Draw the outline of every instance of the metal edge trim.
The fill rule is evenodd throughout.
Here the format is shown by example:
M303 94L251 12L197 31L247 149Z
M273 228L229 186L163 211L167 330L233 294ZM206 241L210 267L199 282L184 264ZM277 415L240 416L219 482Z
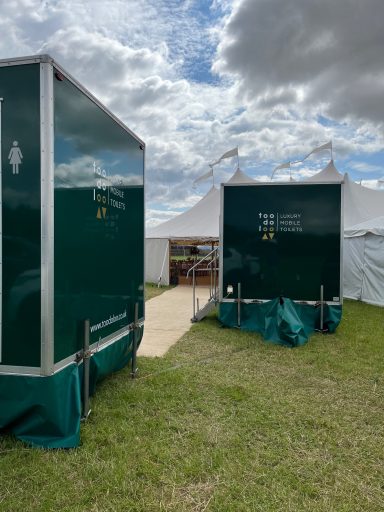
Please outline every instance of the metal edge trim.
M0 67L5 67L17 65L33 64L53 62L53 58L46 54L41 55L25 56L12 58L8 59L0 59Z
M54 153L54 144L53 140L54 136L53 91L53 69L51 63L40 62L40 108L41 166L40 170L41 190L41 374L46 375L52 374L54 366Z
M2 365L4 366L0 366L0 375L27 376L41 377L41 371L40 367L15 366L9 365Z
M0 98L0 364L2 360L2 321L3 291L3 253L2 240L3 236L2 215L3 208L2 201L2 106L3 98Z
M327 185L339 185L344 183L344 180L339 182L333 181L329 181L309 182L305 181L289 182L260 182L238 183L222 183L223 186L228 187L243 187L252 186L250 187L259 186L304 186Z
M145 185L146 171L146 148L144 145L143 150L143 234L142 232L143 240L143 274L142 278L143 288L143 319L145 319L145 313L146 309L145 304L145 296L146 292L145 287L145 276L146 270L145 272L146 262L146 228L145 224L146 220L146 189Z
M223 255L224 231L223 233L224 227L224 189L223 184L221 184L220 193L220 202L219 225L219 302L223 302Z
M263 303L263 304L271 301L275 299L241 299L241 302L246 304L259 303ZM295 303L305 305L313 305L318 304L319 301L307 300L309 301L299 299L295 300L296 299L288 299ZM226 303L236 303L237 305L237 299L230 299L226 298L221 301L221 302ZM342 305L342 303L334 301L326 301L327 306L328 305Z
M344 278L344 186L342 182L340 185L340 282L339 291L340 295L339 296L341 305L343 304L343 300Z
M125 327L120 330L101 340L90 345L90 350L93 351L99 352L107 348L115 343L128 334L133 331L132 323L129 326ZM54 365L53 373L56 373L64 368L77 361L76 360L77 354L82 351L78 351L59 362ZM142 327L144 324L144 317L139 320L139 327ZM78 363L78 364L82 364L82 360Z

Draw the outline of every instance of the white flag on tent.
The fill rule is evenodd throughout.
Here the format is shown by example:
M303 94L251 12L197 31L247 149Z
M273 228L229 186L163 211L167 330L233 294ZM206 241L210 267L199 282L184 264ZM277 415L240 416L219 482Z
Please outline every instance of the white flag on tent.
M237 147L230 150L225 153L216 161L209 165L211 167L218 164L219 163L224 159L229 158L234 156L238 156L238 147Z
M317 153L323 150L327 150L327 149L331 151L331 155L332 153L332 142L330 139L330 141L316 148L315 148L300 161L302 162L308 158L311 155L315 153Z
M282 169L289 168L290 170L291 162L286 162L284 163L283 163L274 168L273 173L272 171L271 179L272 179L276 171Z
M211 169L206 173L202 175L196 179L194 180L193 185L194 186L201 181L203 181L209 178L212 178L213 176L213 169L211 166Z
M290 168L291 164L291 162L286 162L281 164L276 167L275 168L273 172L274 172L280 169Z

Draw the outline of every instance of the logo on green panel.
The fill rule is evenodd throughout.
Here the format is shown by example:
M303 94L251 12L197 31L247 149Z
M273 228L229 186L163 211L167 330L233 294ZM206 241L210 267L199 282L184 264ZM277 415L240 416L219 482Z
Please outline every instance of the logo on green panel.
M100 220L107 219L111 217L110 211L113 210L125 211L126 207L125 200L125 193L123 189L118 187L123 184L120 176L109 174L106 170L96 165L95 160L93 163L93 170L96 182L93 192L93 198L96 203L96 218Z
M268 241L275 239L279 232L287 232L298 233L303 231L302 224L302 214L298 212L258 212L258 229L261 235L261 240Z
M259 212L258 216L259 222L259 231L262 235L261 239L266 241L271 240L274 238L276 230L276 213L267 213Z
M107 175L105 170L100 168L101 167L96 167L96 163L94 161L93 165L94 171L96 178L96 186L94 189L94 199L97 203L97 209L96 218L101 220L107 218L107 210L108 198L107 185L108 187L107 179Z
M106 218L107 208L103 207L99 207L97 211L96 218L100 219L104 219Z

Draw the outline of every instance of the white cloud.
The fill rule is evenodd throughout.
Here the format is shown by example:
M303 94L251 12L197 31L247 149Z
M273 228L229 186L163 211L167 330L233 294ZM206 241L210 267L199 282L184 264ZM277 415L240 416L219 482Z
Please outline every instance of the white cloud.
M369 188L376 189L380 188L383 185L377 180L360 180L360 184Z
M379 165L370 164L366 162L352 162L349 164L350 168L351 168L359 172L366 173L380 172L384 173L384 167Z
M260 107L269 109L280 104L300 111L315 107L334 119L348 119L368 121L382 128L383 124L384 105L382 101L382 92L384 84L384 63L382 56L384 41L382 22L384 15L384 3L380 0L322 0L244 0L235 2L234 8L226 23L213 68L219 73L233 76L240 80L243 93L256 99Z

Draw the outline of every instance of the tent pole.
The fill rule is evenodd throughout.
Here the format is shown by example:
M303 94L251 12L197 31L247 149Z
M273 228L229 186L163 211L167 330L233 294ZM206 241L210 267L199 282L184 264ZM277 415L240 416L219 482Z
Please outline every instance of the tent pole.
M169 249L169 240L168 240L165 251L164 255L163 260L161 271L161 273L158 279L158 287L160 287L161 282L163 274L165 264L167 253L167 252ZM170 256L170 251L169 253L169 258Z
M238 296L237 301L238 305L237 312L237 320L238 326L240 329L241 323L241 283L238 283Z
M193 320L196 321L196 315L195 294L195 283L196 285L195 276L195 270L193 267Z
M323 331L324 317L324 287L322 284L320 287L320 330Z
M212 287L211 298L215 300L216 300L216 254L214 253L212 254L211 269L211 277Z
M211 299L213 296L213 265L211 265L210 268L210 289L209 298ZM213 260L210 262L213 263Z
M137 373L137 367L136 363L137 355L137 342L138 320L138 302L136 302L135 305L134 316L133 337L132 353L131 370L131 378L135 378Z
M90 320L88 319L84 321L84 332L83 349L83 407L82 420L87 419L90 413L89 389L90 371L90 360L91 354L89 349L90 345L89 332L90 334Z

